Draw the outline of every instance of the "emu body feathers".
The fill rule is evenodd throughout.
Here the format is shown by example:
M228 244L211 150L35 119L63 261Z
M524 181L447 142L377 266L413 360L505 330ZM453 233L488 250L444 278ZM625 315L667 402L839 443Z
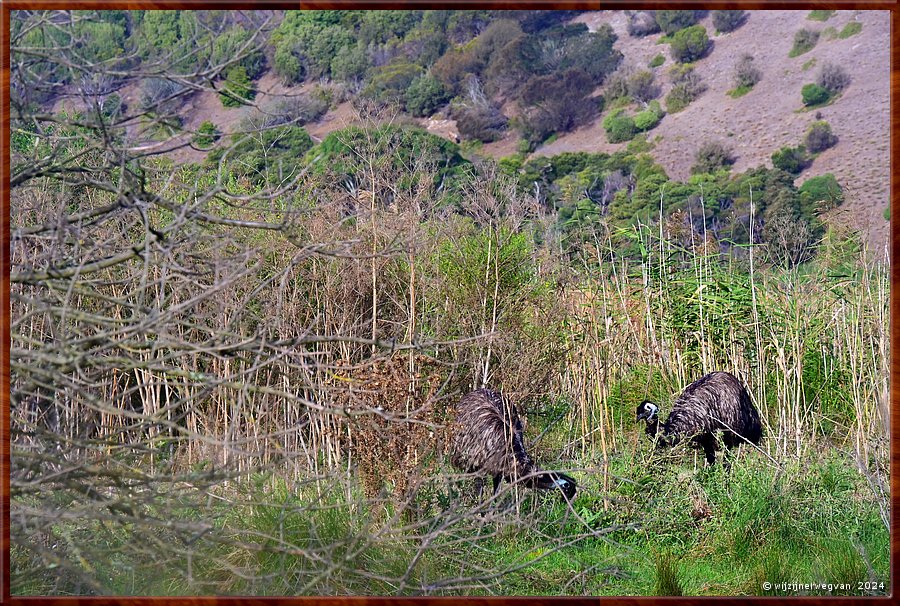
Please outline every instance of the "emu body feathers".
M458 470L468 473L484 473L492 476L495 494L502 480L510 482L522 481L525 486L541 489L560 489L569 500L575 495L576 483L574 479L562 473L540 471L525 449L523 438L523 427L515 407L500 393L486 389L479 389L464 396L457 405L456 415L451 428L450 450L451 462Z
M677 399L669 416L661 426L657 415L658 407L653 402L645 401L637 408L637 419L647 421L646 432L652 439L661 433L661 443L673 444L683 437L692 437L694 442L704 449L708 463L714 464L716 443L714 433L722 430L724 444L729 448L747 441L757 445L762 437L762 428L759 414L743 384L730 373L720 371L707 374L690 384Z

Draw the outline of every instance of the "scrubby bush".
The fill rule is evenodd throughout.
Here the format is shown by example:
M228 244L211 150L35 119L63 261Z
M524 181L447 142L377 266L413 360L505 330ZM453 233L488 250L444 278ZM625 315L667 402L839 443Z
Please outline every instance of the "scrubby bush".
M706 86L701 79L692 66L681 66L675 65L670 72L673 86L666 98L666 106L669 113L677 112L682 110L690 103L697 98L706 90Z
M628 78L627 88L628 95L633 99L641 103L647 103L660 95L660 88L655 82L653 73L648 71L641 71L634 74Z
M816 84L833 94L844 90L849 84L851 79L845 70L838 65L831 63L826 63L821 68L816 80Z
M649 103L647 108L634 116L634 125L637 130L642 132L650 130L658 125L664 115L664 113L658 101L654 100Z
M315 121L322 117L328 110L329 102L325 95L303 93L296 96L287 97L277 102L272 110L272 124L279 124L296 123L301 124Z
M689 10L657 10L655 16L656 22L665 34L671 35L678 31L689 27L696 23L698 16L697 11Z
M199 147L205 148L210 146L221 137L221 133L212 121L203 121L199 126L192 140L195 145Z
M603 107L604 98L591 96L593 79L586 73L577 69L570 69L561 73L557 72L546 76L540 76L530 79L523 88L520 97L520 106L523 110L524 135L532 141L542 141L552 134L558 132L565 132L592 121Z
M505 115L497 108L491 105L479 105L472 107L462 107L454 110L453 116L457 122L457 127L461 136L466 139L490 142L501 138L507 126L508 121Z
M628 16L627 30L629 34L634 37L641 37L656 33L660 31L660 27L652 11L637 11Z
M814 212L819 212L833 208L841 204L844 200L843 190L833 174L827 173L820 176L813 177L807 180L800 186L799 191L801 198L801 203L805 206L811 206L810 210Z
M671 53L674 60L683 63L693 62L702 57L706 52L710 44L705 28L700 25L695 25L679 31L671 36L670 45Z
M816 84L809 83L803 86L801 92L803 103L807 106L813 106L825 103L830 99L831 93L826 89Z
M754 57L748 54L744 54L735 66L734 81L736 88L745 88L750 89L761 79L762 73L754 64Z
M791 174L798 174L806 167L808 162L805 148L802 146L792 147L786 146L772 154L772 162L775 167Z
M714 27L720 32L726 33L733 31L742 25L746 18L746 12L742 10L717 10L712 12L712 22Z
M405 102L407 110L415 116L423 117L433 114L437 109L448 101L449 95L441 82L429 74L415 79L405 93Z
M663 54L658 54L649 62L648 67L653 68L660 66L665 62L665 58Z
M167 79L159 78L150 78L143 81L141 89L140 105L142 109L152 109L159 104L175 97L185 88L182 84Z
M629 79L631 75L631 70L626 67L622 67L612 74L607 80L603 93L607 101L611 101L622 98L627 98L629 95Z
M795 34L793 47L789 53L789 57L795 57L805 53L812 49L818 41L819 37L819 32L813 30L801 29Z
M837 143L838 139L833 133L829 124L824 121L817 121L810 126L804 138L804 144L807 150L812 153L818 153L827 149L833 146Z
M624 109L619 109L612 112L603 119L603 127L607 134L607 138L610 143L617 143L627 141L633 137L636 131L636 127L634 119L626 114Z
M695 162L691 169L691 174L698 174L713 173L721 169L733 165L735 161L732 151L722 142L715 141L711 141L702 145L695 154Z

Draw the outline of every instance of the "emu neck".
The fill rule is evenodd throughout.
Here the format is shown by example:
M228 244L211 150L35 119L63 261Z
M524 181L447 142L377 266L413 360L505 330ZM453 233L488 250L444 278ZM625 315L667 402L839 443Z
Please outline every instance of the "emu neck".
M659 433L660 429L659 422L658 418L655 418L647 422L645 430L647 434L650 438L655 438Z

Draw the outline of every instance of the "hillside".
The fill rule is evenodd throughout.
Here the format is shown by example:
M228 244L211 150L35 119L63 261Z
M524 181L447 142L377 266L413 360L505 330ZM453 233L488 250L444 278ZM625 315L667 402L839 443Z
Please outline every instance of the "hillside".
M890 225L883 215L889 202L889 13L885 11L838 11L825 22L811 21L805 11L750 11L747 20L733 32L716 34L709 14L699 22L711 34L712 50L693 65L709 89L682 111L666 115L647 137L654 144L650 153L674 180L687 180L698 147L709 141L724 141L736 155L732 173L739 173L761 165L772 166L771 154L783 146L797 146L817 114L830 123L839 143L821 153L796 179L797 186L810 177L832 172L845 190L845 203L831 214L859 228L877 250L886 246ZM626 14L619 10L580 13L571 23L585 23L592 32L607 23L618 37L614 47L624 55L623 66L642 70L660 53L666 61L653 69L663 99L672 87L667 71L674 65L667 44L660 43L662 32L639 38L628 35ZM196 129L205 120L213 120L224 133L235 132L241 120L256 110L252 107L223 108L216 94L208 90L195 93L180 110L186 132ZM608 143L601 122L607 111L580 128L551 137L552 141L538 146L532 154L551 156L564 152L614 152L626 149L628 143ZM836 101L815 111L804 111L800 95L801 85L814 80L817 69L826 62L840 65L851 75L851 84ZM268 68L257 81L256 109L269 110L281 100L310 92L320 83L313 81L288 86ZM862 23L862 32L845 39L823 37L813 49L792 59L789 55L795 32L803 28L821 31L831 27L839 31L850 21ZM316 141L335 131L359 122L349 100L336 103L319 119L304 126ZM743 54L752 54L763 75L759 83L745 95L734 99L725 93L733 87L733 67ZM443 109L430 118L402 118L452 141L458 133L456 123ZM520 133L510 128L500 140L475 147L472 154L500 158L517 152ZM186 148L173 154L176 161L201 161L205 154ZM516 103L506 102L502 109L507 115L516 116ZM124 97L135 102L139 94L136 87Z

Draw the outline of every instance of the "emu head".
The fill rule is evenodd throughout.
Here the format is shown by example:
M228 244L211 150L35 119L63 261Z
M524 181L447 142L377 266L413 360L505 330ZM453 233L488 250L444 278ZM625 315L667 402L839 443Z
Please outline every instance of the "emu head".
M644 400L637 408L636 414L637 414L636 418L638 421L643 420L649 423L657 420L658 406L654 403L648 400Z
M534 487L546 490L557 489L561 491L567 500L571 501L575 496L577 489L577 484L574 478L565 474L557 472L542 472L536 479Z

